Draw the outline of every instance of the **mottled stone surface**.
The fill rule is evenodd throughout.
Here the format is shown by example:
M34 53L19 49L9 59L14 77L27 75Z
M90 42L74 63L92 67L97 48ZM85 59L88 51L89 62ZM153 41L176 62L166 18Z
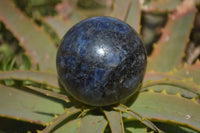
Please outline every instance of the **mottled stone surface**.
M143 46L142 42L137 34L130 26L119 20L114 18L106 17L94 17L83 21L79 23L70 29L65 35L58 50L56 64L57 62L57 69L61 84L65 87L66 91L74 98L79 101L83 103L95 106L102 106L114 104L119 102L132 95L136 91L138 87L141 83L143 79L147 63L147 59L144 46Z

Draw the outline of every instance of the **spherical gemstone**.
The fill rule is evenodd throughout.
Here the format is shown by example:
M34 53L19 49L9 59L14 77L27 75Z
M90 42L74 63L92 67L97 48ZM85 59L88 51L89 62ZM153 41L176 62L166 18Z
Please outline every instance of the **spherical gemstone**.
M57 62L57 70L60 81L63 86L68 93L75 99L83 103L94 106L105 106L118 103L123 100L127 99L137 91L142 82L144 76L147 63L147 59L145 49L141 40L136 32L127 24L117 19L109 17L94 17L84 20L77 24L68 31L63 38L58 50L56 64Z

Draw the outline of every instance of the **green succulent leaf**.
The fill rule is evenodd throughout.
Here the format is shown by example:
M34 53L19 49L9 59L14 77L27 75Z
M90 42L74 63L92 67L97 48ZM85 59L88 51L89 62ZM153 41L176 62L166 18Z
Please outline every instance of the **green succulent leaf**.
M64 107L63 102L60 101L40 94L40 93L35 92L23 87L17 88L0 85L0 92L1 90L0 97L0 116L18 120L22 121L26 121L32 123L42 124L43 125L47 122L52 121L50 120L54 118L54 115L56 115L60 114L64 111Z
M67 20L68 25L69 23L70 28L79 22L86 18L87 17L79 12L80 11L74 10Z
M45 84L49 86L57 89L57 91L61 91L60 90L58 82L58 78L56 74L55 73L47 72L32 71L24 70L16 70L12 71L0 72L0 80L6 80L11 79L25 81L30 81L41 84Z
M140 121L142 123L151 129L157 132L161 133L162 131L157 127L150 121L141 115L136 112L130 108L126 106L121 104L121 105L118 106L114 108L114 109L125 113L131 116L133 117L131 118L133 118Z
M144 126L141 122L133 120L134 121L130 121L124 122L125 133L143 133L147 132L147 127Z
M156 93L154 92L151 91L147 92L143 92L139 95L137 100L132 104L130 108L135 111L140 113L143 116L153 121L157 121L169 123L172 123L191 128L197 131L200 131L200 114L199 110L200 108L200 104L195 101L194 99L190 100L182 97L179 95L170 95L163 92L164 93Z
M153 122L166 133L195 133L198 131L192 130L192 129L177 125L173 124L164 123L158 122Z
M148 87L155 87L159 89L160 86L160 91L162 91L165 87L165 91L167 88L167 91L172 91L169 93L174 94L175 94L182 89L184 89L188 91L186 92L191 92L195 94L200 96L200 86L189 79L174 75L175 74L170 74L164 73L148 72L145 77L144 83L142 87L143 88L142 91L146 89ZM164 85L164 87L163 86L161 87L160 85ZM175 86L176 88L173 87ZM178 91L177 89L178 87Z
M200 76L200 62L195 63L197 64L191 65L186 65L183 67L177 70L176 68L173 72L175 75L178 75L182 77L187 78L200 85L199 74Z
M68 24L60 18L58 17L47 17L42 20L44 21L54 29L58 35L60 39L61 40L64 35L69 29L70 28L69 24Z
M62 122L71 116L80 112L81 110L75 107L73 107L65 109L64 113L61 114L55 118L52 122L48 123L47 127L43 130L42 129L41 133L48 133L53 131L56 130L57 127L61 124L62 124Z
M35 87L31 86L26 86L26 88L30 88L29 89L40 93L50 97L62 100L66 102L70 102L69 98L65 95L64 95L54 92L40 88Z
M200 64L198 61L196 64L191 66L187 65L184 65L184 67L178 69L174 69L168 73L156 72L148 72L145 76L144 81L143 83L152 82L150 81L157 82L154 80L166 80L168 79L177 80L181 81L183 86L176 87L173 85L167 84L169 85L160 84L160 85L158 84L154 86L147 88L149 89L153 88L153 90L160 92L164 89L165 89L167 93L171 94L175 94L179 92L180 92L180 94L186 97L191 98L195 97L200 94L199 93L200 83L199 79L200 71ZM184 87L187 91L183 90ZM192 84L194 85L191 85Z
M78 133L103 133L107 125L107 122L104 116L102 115L86 114L88 115L83 116L81 119L80 123L80 127Z
M55 61L56 59L56 48L53 43L53 42L47 34L39 27L14 6L14 4L8 0L0 0L0 19L6 26L14 35L20 42L20 45L26 50L26 54L31 58L32 63L37 64L39 64L39 68L42 70L47 70L56 71ZM9 16L12 14L12 17Z
M142 15L142 23L145 23L142 25L141 32L141 37L146 49L148 55L150 55L152 51L153 45L160 37L162 30L163 27L165 22L166 22L167 16L167 14L163 13L151 13L143 12Z
M78 132L80 125L80 118L73 118L75 119L70 119L66 121L65 120L62 124L62 126L57 127L56 130L52 131L55 133L67 133L65 132L70 133L78 133Z
M121 111L116 111L112 110L108 111L109 110L104 110L104 113L107 119L111 129L112 133L124 133L124 127L122 118L122 114Z
M77 23L86 18L86 16L81 10L80 12L78 5L77 7L78 3L75 1L64 1L62 2L56 6L56 9L58 13L58 17L59 16L68 24L69 28L70 28Z
M25 3L26 7L21 3L16 0L0 0L0 69L7 72L0 72L0 117L12 119L16 121L24 121L30 124L33 123L45 126L44 130L38 132L44 133L48 132L63 133L101 133L105 132L122 133L130 133L134 132L139 133L148 132L152 130L156 132L179 132L183 133L194 132L200 132L200 105L197 101L200 94L200 82L199 78L200 72L200 62L197 62L193 65L182 65L182 59L184 56L186 46L190 38L191 29L195 26L194 21L196 13L196 9L200 4L199 0L113 0L66 0L62 0L60 4L56 4L60 1L38 0L31 0ZM130 106L126 106L122 104L116 107L88 107L69 101L68 97L59 85L58 75L55 74L56 68L56 44L73 25L88 17L105 15L115 17L124 21L134 28L140 34L141 16L144 16L142 22L144 26L142 31L144 43L150 47L147 53L151 52L152 43L158 39L153 51L148 60L148 73L146 73L141 91ZM12 36L16 37L25 52L20 53L16 53L11 46L12 42L4 40L4 35L5 29L10 31ZM53 13L48 16L43 17L45 10L55 8L58 14ZM166 19L168 21L162 31L160 30L163 25ZM40 69L41 71L26 70L31 69ZM51 36L48 35L48 31L52 32ZM36 19L37 25L32 19ZM10 71L16 68L20 70ZM25 13L32 17L25 16ZM17 41L15 45L19 45ZM39 26L40 22L43 25ZM159 38L161 32L161 37Z
M123 1L119 0L116 0L114 3L114 8L110 15L111 16L122 20L125 21L131 26L139 33L140 31L141 12L141 10L139 0L127 0Z
M153 70L161 72L168 72L172 70L174 68L179 66L182 58L184 54L184 50L188 42L191 29L193 25L196 10L194 5L188 4L190 5L186 6L183 3L178 9L169 16L169 19L164 29L163 30L162 35L158 42L157 43L153 52L148 61L148 70Z
M141 13L141 8L139 0L131 0L130 6L126 15L126 17L125 21L131 26L139 33L140 31Z
M131 3L131 0L123 0L125 1L119 0L117 0L115 1L113 7L114 5L114 8L110 15L110 16L123 20L125 20L126 17Z

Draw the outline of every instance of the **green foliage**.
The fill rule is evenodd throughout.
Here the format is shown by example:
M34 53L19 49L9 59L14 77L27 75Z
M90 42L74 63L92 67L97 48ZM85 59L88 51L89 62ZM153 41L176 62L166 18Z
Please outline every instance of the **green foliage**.
M0 98L1 96L0 104L1 108L0 109L0 113L2 117L10 118L22 121L44 125L53 119L55 115L61 114L64 110L64 104L61 102L55 99L47 97L36 92L30 90L24 87L10 87L2 85L1 84L1 89Z
M21 46L26 50L26 54L30 56L33 64L40 64L39 67L40 70L50 70L54 72L55 70L55 63L49 60L55 60L56 58L56 50L54 45L49 36L44 33L40 28L25 16L15 7L14 7L13 3L12 3L8 1L1 1L0 8L0 18L3 22L19 41ZM12 17L8 17L11 15L12 13Z
M88 114L83 117L80 122L80 126L79 131L81 133L89 132L87 133L100 133L104 132L105 129L107 125L107 122L104 116L102 115L88 113ZM88 127L90 127L90 130L88 130ZM97 111L96 112L97 114Z
M199 0L139 0L20 0L0 0L0 95L0 121L6 121L0 128L0 132L26 132L30 131L34 132L77 133L111 133L130 133L135 132L139 133L148 132L179 132L183 133L200 132L200 106L199 102L200 90L200 63L196 57L193 64L187 64L184 58L192 56L184 53L189 48L190 42L196 42L195 46L198 47L198 41L192 39L196 38L195 34L191 34L192 29L199 29L197 17L199 5ZM57 46L68 29L78 22L87 17L103 15L119 18L135 28L142 38L148 53L148 68L140 92L124 103L107 107L89 107L76 101L67 94L59 84L55 64ZM13 125L17 125L19 127L9 128ZM22 125L27 125L26 130Z
M186 46L189 40L189 36L194 22L195 13L195 9L193 6L186 9L189 11L184 11L180 9L177 9L177 11L171 14L170 13L169 19L165 27L162 31L162 35L155 46L155 49L150 57L148 66L148 70L153 70L165 72L168 72L174 68L179 66L180 64L181 58L183 57L184 53L184 49Z
M124 127L122 117L122 112L120 111L112 111L114 110L109 111L105 110L104 113L107 119L112 132L117 132L124 133Z

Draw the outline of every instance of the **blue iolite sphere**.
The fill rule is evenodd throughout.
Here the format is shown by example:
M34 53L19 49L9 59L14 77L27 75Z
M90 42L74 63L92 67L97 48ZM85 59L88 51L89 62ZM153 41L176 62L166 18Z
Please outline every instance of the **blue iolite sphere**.
M61 83L68 93L75 99L83 103L94 106L104 106L114 104L119 102L128 98L137 91L142 82L144 76L147 63L147 59L145 49L141 40L136 32L127 24L117 19L109 17L94 17L85 20L77 24L73 27L65 34L58 50L56 64L57 62L57 70L59 77Z

